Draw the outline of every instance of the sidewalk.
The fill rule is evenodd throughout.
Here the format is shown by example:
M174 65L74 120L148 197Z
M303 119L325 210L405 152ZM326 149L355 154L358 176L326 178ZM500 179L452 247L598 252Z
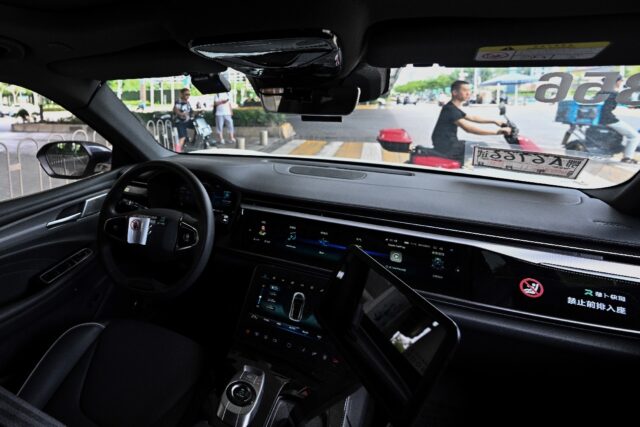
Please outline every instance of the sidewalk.
M260 145L260 141L259 137L254 137L250 138L245 138L245 149L239 151L237 141L236 143L216 144L216 146L199 150L191 151L191 153L214 153L220 150L231 150L238 152L246 151L248 152L253 151L269 153L288 142L287 140L275 137L268 137L268 144L265 146ZM240 139L236 136L236 140Z

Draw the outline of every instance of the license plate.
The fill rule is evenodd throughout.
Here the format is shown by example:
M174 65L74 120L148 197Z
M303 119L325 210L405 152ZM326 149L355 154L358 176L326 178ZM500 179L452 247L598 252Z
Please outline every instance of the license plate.
M473 165L498 169L516 172L528 173L572 179L576 179L579 175L586 165L589 159L580 157L507 149L475 146L473 154Z

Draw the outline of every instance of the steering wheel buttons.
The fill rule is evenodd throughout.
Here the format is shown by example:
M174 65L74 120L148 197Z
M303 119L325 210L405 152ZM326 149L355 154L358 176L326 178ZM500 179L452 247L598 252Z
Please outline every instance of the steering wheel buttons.
M199 238L197 230L193 227L181 221L178 228L178 236L176 245L178 250L188 249L194 246L198 243Z

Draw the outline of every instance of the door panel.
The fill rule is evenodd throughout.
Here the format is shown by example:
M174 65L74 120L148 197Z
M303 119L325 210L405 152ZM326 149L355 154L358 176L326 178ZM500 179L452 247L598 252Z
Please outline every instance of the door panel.
M15 391L21 381L58 335L75 324L94 319L98 315L100 306L110 292L112 285L96 254L98 214L103 197L119 174L109 173L21 199L0 203L0 210L9 214L0 214L0 320L0 383Z

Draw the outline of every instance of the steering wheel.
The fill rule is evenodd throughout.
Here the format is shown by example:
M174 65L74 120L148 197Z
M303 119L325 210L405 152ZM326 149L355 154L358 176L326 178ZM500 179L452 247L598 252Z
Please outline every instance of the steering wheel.
M118 179L104 200L99 219L98 242L102 260L109 274L116 284L136 293L163 298L173 297L185 291L199 278L210 258L214 240L214 217L210 198L202 184L192 172L180 164L164 161L150 161L133 166ZM169 174L172 180L180 180L193 197L193 208L188 212L159 207L145 208L120 214L116 209L132 181L148 172Z

